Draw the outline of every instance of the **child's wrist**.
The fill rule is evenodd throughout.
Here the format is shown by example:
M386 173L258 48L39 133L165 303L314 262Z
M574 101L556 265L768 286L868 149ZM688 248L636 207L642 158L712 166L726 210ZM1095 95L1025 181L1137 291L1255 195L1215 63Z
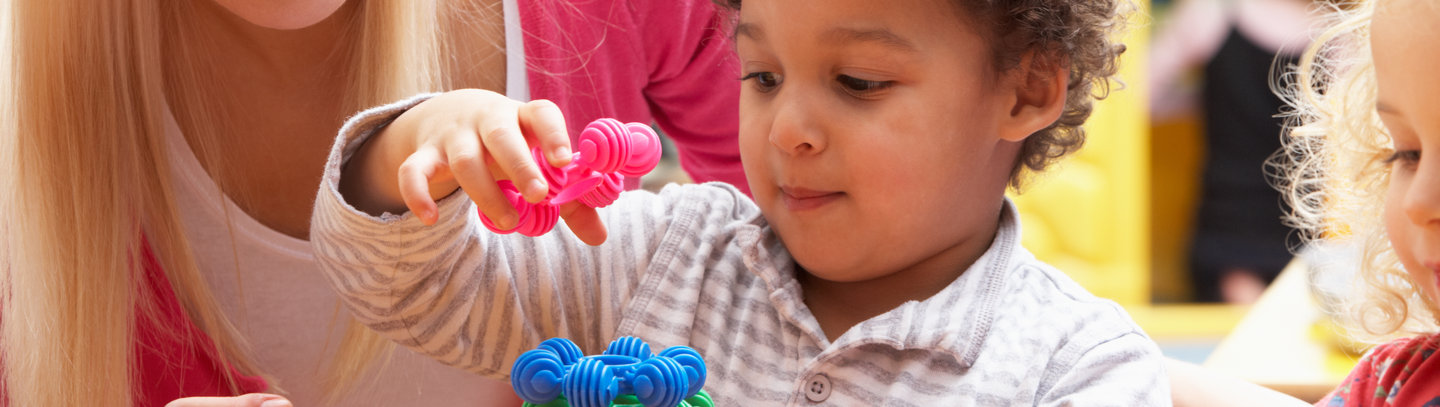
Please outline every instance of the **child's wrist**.
M344 201L358 210L376 216L385 213L405 213L407 209L399 188L398 177L399 167L408 156L401 145L414 143L396 143L405 137L405 123L401 121L402 115L389 125L382 128L362 143L348 161L342 163L341 172L337 187Z

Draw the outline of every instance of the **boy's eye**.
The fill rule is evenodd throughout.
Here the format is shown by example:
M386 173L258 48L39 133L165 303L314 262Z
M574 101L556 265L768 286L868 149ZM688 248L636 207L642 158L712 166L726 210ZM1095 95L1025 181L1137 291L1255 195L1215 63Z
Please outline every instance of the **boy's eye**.
M878 92L893 86L894 81L873 81L861 79L846 75L839 75L836 80L849 92L861 97L870 96Z
M772 72L755 72L746 75L740 79L743 81L753 79L756 85L757 89L763 92L767 92L779 86L780 82L780 76Z

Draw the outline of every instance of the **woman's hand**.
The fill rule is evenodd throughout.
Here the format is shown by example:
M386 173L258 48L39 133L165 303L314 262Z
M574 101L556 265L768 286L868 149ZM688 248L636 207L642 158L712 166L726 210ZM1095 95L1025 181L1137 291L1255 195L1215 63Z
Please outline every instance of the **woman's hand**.
M425 101L404 113L359 149L343 170L339 187L347 202L359 210L373 214L412 211L428 226L438 220L437 202L462 187L485 215L503 229L513 228L518 220L516 211L503 196L496 180L511 180L529 203L543 200L549 188L537 165L565 166L571 161L570 143L563 115L554 103L544 100L522 103L489 91L469 89L449 92ZM588 244L597 245L605 240L606 232L594 209L571 201L560 207L561 216L576 236ZM530 152L530 144L540 145L548 163L536 163Z
M294 407L291 403L281 396L270 394L253 393L235 397L195 397L178 399L167 404L166 407Z

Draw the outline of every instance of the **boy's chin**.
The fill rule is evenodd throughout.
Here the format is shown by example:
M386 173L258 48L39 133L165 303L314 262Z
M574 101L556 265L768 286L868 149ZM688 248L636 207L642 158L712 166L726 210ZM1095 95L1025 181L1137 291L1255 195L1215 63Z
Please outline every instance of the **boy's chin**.
M796 273L804 273L807 277L835 283L848 283L861 282L881 277L861 270L857 264L851 263L846 264L833 258L827 259L831 261L805 261L797 257L796 262L799 267Z

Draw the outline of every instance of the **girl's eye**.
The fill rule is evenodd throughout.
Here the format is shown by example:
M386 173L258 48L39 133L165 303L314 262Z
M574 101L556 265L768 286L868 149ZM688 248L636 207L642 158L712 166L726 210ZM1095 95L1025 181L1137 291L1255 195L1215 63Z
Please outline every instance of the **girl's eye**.
M780 82L780 76L772 72L755 72L746 75L740 79L743 81L753 79L758 90L762 92L768 92L779 86Z
M895 83L892 81L873 81L861 79L846 75L839 75L836 80L844 87L846 91L860 97L867 97L891 87Z
M1419 150L1399 150L1401 151L1396 151L1384 160L1385 164L1389 165L1397 162L1403 165L1409 166L1417 164L1419 162L1421 154Z

